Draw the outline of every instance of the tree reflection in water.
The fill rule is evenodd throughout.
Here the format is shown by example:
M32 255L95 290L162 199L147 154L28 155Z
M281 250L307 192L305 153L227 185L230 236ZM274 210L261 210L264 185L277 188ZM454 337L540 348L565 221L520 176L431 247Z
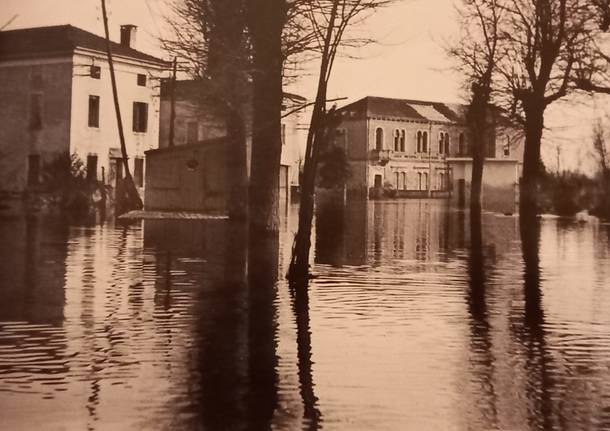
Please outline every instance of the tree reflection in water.
M524 300L523 333L517 334L526 351L526 367L528 374L525 394L529 402L529 420L531 429L555 429L552 418L553 414L551 395L553 383L550 371L552 364L552 360L546 346L544 323L544 314L542 306L542 296L540 286L540 221L535 214L521 214L519 221L524 270L523 274L524 278L523 286Z
M270 429L274 411L277 405L277 388L278 384L277 367L278 359L276 354L277 344L276 335L277 331L276 312L276 306L279 254L279 236L254 232L250 232L249 239L248 269L249 299L249 317L248 364L249 376L248 423L250 429Z
M317 406L318 400L314 392L314 387L312 371L311 332L310 328L308 283L307 280L290 284L290 290L297 329L297 345L298 367L298 374L300 386L300 392L304 409L304 416L308 430L315 430L319 429L322 416L320 411Z
M471 346L476 373L480 375L479 399L479 407L490 429L496 429L498 425L497 396L495 392L494 381L494 366L495 360L492 351L492 341L486 297L486 264L483 246L481 211L470 211L470 249L468 265L469 287L467 302L470 319L470 326ZM458 236L463 237L463 233Z

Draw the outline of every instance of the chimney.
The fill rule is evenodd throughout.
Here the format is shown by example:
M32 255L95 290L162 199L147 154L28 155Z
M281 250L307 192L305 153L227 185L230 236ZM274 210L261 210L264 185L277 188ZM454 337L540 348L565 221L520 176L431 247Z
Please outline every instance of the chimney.
M130 25L122 25L120 28L120 41L121 45L132 48L135 48L137 28L137 26L129 24Z

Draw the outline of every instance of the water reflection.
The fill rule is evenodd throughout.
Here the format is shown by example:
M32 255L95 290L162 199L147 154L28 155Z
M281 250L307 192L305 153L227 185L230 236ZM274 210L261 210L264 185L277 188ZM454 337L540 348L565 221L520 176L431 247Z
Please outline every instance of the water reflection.
M256 237L243 226L220 221L147 221L141 224L70 227L59 220L7 219L0 221L0 270L0 405L5 429L480 429L610 429L610 277L609 227L539 219L527 220L488 214L477 217L434 200L379 202L317 202L313 279L305 286L287 285L283 278L294 232L294 207L283 216L280 237Z
M481 419L487 429L498 429L497 395L495 388L494 375L496 371L493 351L491 327L489 320L489 314L487 304L487 266L492 257L485 258L482 228L482 213L474 211L469 214L470 226L470 244L468 264L469 284L467 299L469 316L471 320L470 325L471 349L473 372L477 378L478 385L476 392L479 398L477 402L481 413ZM461 232L460 237L465 236Z
M321 424L322 415L318 407L318 399L315 394L315 387L312 368L313 364L312 360L311 331L310 327L309 296L309 283L306 281L300 281L290 285L290 291L292 299L292 305L296 323L297 333L297 339L298 373L300 388L300 393L304 409L305 428L309 430L316 430L320 428Z

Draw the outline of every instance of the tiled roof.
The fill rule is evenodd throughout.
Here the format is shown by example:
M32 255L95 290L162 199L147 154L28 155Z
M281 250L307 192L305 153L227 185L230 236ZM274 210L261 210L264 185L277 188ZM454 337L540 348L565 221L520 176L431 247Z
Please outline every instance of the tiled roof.
M354 117L382 117L412 119L418 121L424 121L460 123L464 121L465 105L403 99L387 98L369 96L338 109L339 111Z
M0 60L11 58L28 58L71 53L77 48L84 48L102 52L106 52L106 42L105 38L70 25L62 25L60 26L42 27L5 31L0 32ZM115 42L111 42L112 54L164 65L168 64L161 59Z

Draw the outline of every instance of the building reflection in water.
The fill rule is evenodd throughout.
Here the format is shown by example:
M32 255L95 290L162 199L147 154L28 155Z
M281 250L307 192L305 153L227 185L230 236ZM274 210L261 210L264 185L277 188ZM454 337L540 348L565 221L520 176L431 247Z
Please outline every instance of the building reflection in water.
M64 376L70 369L66 334L63 327L65 294L64 283L66 272L65 262L68 248L68 228L59 220L40 220L34 216L23 219L5 219L0 222L0 300L0 406L3 392L41 393L44 398L52 397L55 392L65 390Z
M325 427L409 429L602 429L609 428L608 320L610 260L607 227L539 220L520 225L517 218L485 214L480 219L433 200L378 202L317 202L314 275L306 286L288 286L284 279L285 263L289 258L294 222L284 217L280 237L265 238L248 233L244 227L219 220L195 221L147 221L142 224L79 228L37 219L1 221L0 254L0 404L6 429L33 428L65 424L75 429L139 428L148 429L321 429Z

